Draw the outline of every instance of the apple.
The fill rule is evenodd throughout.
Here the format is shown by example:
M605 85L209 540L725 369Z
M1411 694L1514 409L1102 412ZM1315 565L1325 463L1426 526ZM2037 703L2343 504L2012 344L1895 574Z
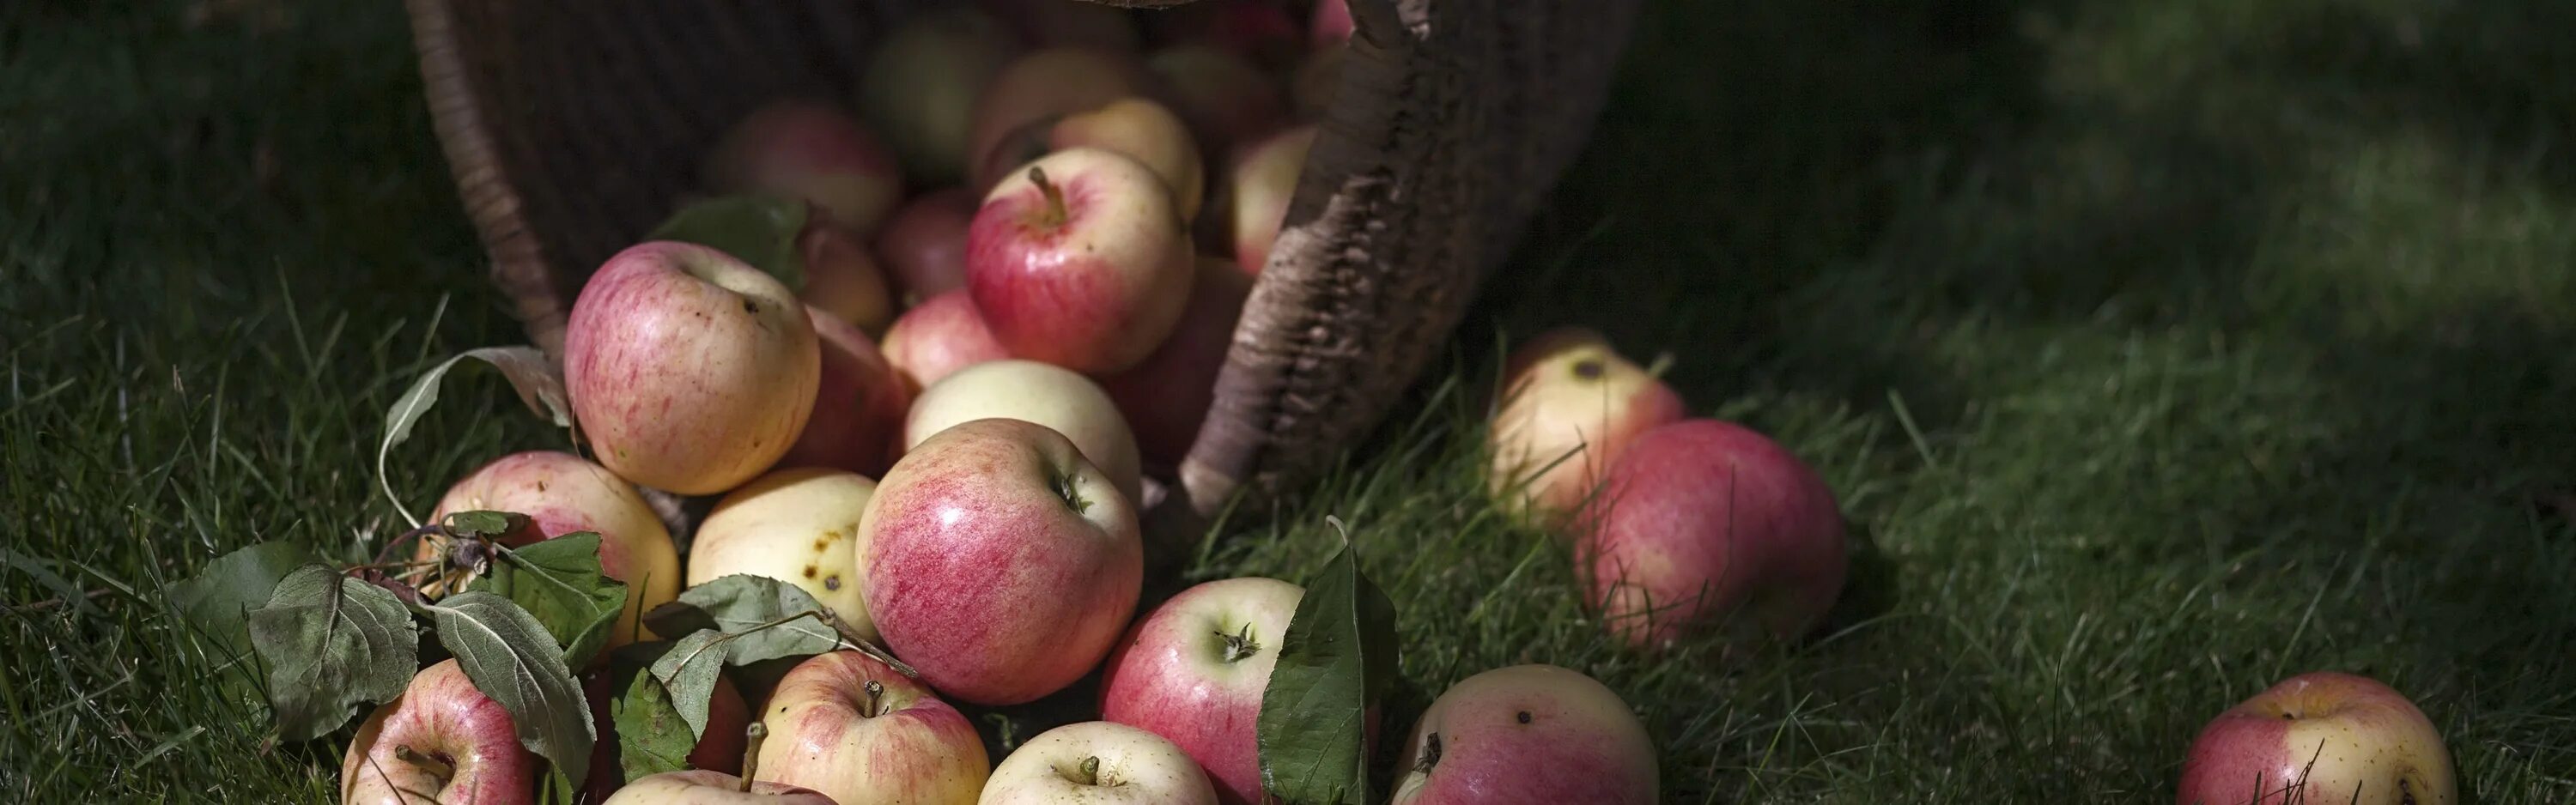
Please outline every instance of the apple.
M718 142L705 168L706 185L722 193L769 193L807 200L821 208L831 220L862 233L870 232L903 197L903 177L895 158L859 120L830 104L811 100L783 100L764 106L742 120Z
M1134 432L1139 447L1146 460L1164 468L1177 467L1190 450L1214 401L1216 381L1232 345L1232 338L1253 282L1230 261L1204 257L1197 259L1197 274L1181 318L1165 342L1136 367L1098 380Z
M773 471L728 494L709 512L694 535L686 582L692 587L731 575L744 574L780 580L802 588L868 641L878 638L862 593L863 582L854 559L860 517L878 484L855 473L825 468L794 468Z
M516 805L533 802L539 759L521 745L509 712L476 688L455 660L449 658L420 671L397 698L380 706L361 726L353 738L341 766L341 801L346 805L405 805L433 797L436 801Z
M640 778L618 790L604 801L604 805L838 805L833 798L803 787L767 782L749 782L735 775L719 771L700 769L659 773Z
M1232 804L1260 802L1263 794L1255 726L1268 679L1304 589L1296 585L1271 578L1245 577L1200 583L1165 602L1128 630L1105 665L1100 695L1101 719L1145 729L1169 741L1195 761L1215 787L1220 801Z
M880 230L874 245L878 261L890 272L908 306L964 286L967 233L980 202L973 192L961 187L951 187L921 195L899 209Z
M1585 674L1552 665L1521 665L1482 672L1459 682L1440 695L1420 716L1396 769L1400 776L1391 802L1395 805L1442 805L1448 803L1654 803L1658 801L1657 755L1646 730L1617 694Z
M1596 488L1603 470L1645 430L1682 419L1686 412L1682 398L1652 373L1623 358L1600 334L1580 327L1561 327L1536 336L1511 353L1504 368L1503 395L1488 430L1488 450L1492 463L1489 478L1495 495L1516 511L1540 516L1577 511Z
M2356 803L2360 805L2448 805L2459 801L2453 765L2439 731L2408 697L2371 678L2336 672L2312 672L2289 678L2225 711L2207 724L2191 745L2182 770L2176 805L2236 805L2240 803Z
M1199 209L1205 186L1203 161L1189 128L1180 117L1158 102L1140 97L1125 97L1093 109L1031 123L998 144L978 171L977 186L990 187L1013 171L1052 152L1088 147L1119 153L1144 165L1163 181L1182 220L1194 217Z
M790 448L809 418L819 379L819 344L803 307L780 282L715 248L659 240L633 246L612 257L588 280L575 302L566 327L563 368L572 409L601 462L621 476L646 486L686 495L720 493L764 471Z
M566 452L529 451L508 455L482 466L451 486L439 501L431 521L441 521L449 514L468 511L502 511L526 514L545 539L586 531L600 534L598 553L603 574L627 584L625 606L604 647L613 648L654 636L638 622L642 613L675 598L681 588L677 549L665 525L633 485L599 465ZM436 560L438 546L424 539L415 549L415 561Z
M1138 444L1114 402L1096 383L1078 373L1048 364L1022 360L1003 360L983 363L962 369L926 389L912 408L905 425L904 440L907 451L953 425L1002 416L1043 425L1067 437L1133 506L1141 497Z
M844 805L972 803L987 780L989 764L982 742L969 720L921 683L860 652L845 650L813 656L783 676L762 717L769 734L757 753L757 779L811 788Z
M1317 127L1308 124L1277 133L1242 150L1235 159L1230 173L1228 199L1231 206L1228 221L1232 249L1238 266L1250 276L1260 274L1282 226L1308 152L1317 135Z
M821 352L817 389L806 424L787 453L774 465L781 467L827 467L871 475L880 475L891 462L893 445L911 401L911 388L905 379L859 329L808 306L808 321L818 337Z
M1280 127L1286 119L1286 102L1279 83L1257 65L1234 52L1205 45L1182 44L1160 50L1148 57L1147 65L1169 89L1174 109L1196 133L1204 153L1226 153L1238 144L1247 143Z
M915 389L924 388L967 366L1009 357L1008 351L998 342L964 288L931 297L900 316L888 332L881 347L887 360Z
M1150 169L1128 157L1099 149L1079 148L1049 154L1006 178L988 194L969 231L967 290L994 336L1013 356L1048 362L1087 373L1113 373L1139 364L1175 328L1193 280L1192 255L1168 190Z
M1355 25L1351 12L1345 0L1320 0L1315 5L1310 23L1309 34L1310 46L1316 49L1335 49L1345 46L1353 34Z
M989 82L977 103L967 151L970 166L981 166L1007 140L1028 126L1080 111L1097 108L1123 97L1151 97L1156 89L1153 75L1135 54L1078 47L1057 47L1030 53L1013 62ZM1048 5L1075 5L1067 0L1033 0ZM976 190L990 189L988 184L976 184ZM997 176L983 176L985 182Z
M749 708L736 686L726 677L718 676L710 694L706 728L685 758L690 767L732 774L740 771L745 757L746 726L751 723ZM597 735L591 758L589 778L583 786L593 802L625 785L619 754L619 738L611 707L612 700L625 693L620 674L603 667L579 675ZM632 673L644 673L640 667Z
M797 298L840 320L871 333L882 333L894 314L894 300L883 272L863 239L836 222L818 216L810 219L807 228L799 234L797 245L804 267L804 284Z
M1844 584L1847 567L1844 525L1832 492L1814 471L1772 440L1734 423L1690 418L1641 433L1610 466L1603 486L1581 515L1579 551L1589 565L1588 603L1603 614L1606 627L1636 646L1663 646L1699 626L1753 627L1777 639L1793 638L1812 628L1830 609Z
M1061 433L1034 423L996 417L947 428L910 451L891 469L862 517L859 556L867 603L888 648L915 668L932 687L964 701L992 705L1024 703L1063 689L1097 665L1134 611L1141 590L1142 548L1134 506Z
M1215 791L1189 755L1154 733L1122 724L1094 721L1057 726L1028 740L1000 763L978 801L983 805L1053 805L1057 803L1129 803L1135 805L1212 805L1218 801Z
M909 15L876 47L858 79L858 105L870 126L881 133L898 156L906 174L917 182L936 184L960 181L966 176L975 103L987 82L1020 54L1017 36L989 14L965 6L928 7Z
M1123 11L1101 4L1071 0L981 0L981 6L995 16L1010 23L1024 41L1034 46L1077 46L1119 51L1133 51L1139 47L1141 38Z

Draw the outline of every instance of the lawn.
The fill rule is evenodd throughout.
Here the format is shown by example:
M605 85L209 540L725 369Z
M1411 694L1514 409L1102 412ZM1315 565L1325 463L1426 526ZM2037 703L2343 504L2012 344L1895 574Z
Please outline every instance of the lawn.
M1543 660L1593 673L1639 708L1660 748L1667 799L1677 802L2155 801L2169 799L2185 745L2208 717L2290 673L2334 668L2377 676L2416 698L2445 733L2474 803L2576 802L2576 318L2576 6L2549 0L2231 0L1821 3L1664 0L1648 10L1596 140L1417 395L1333 475L1278 512L1232 518L1187 576L1306 575L1335 549L1334 514L1401 611L1404 684L1389 721L1398 726L1447 683L1488 667ZM207 654L168 614L159 589L227 549L283 537L352 556L398 529L370 470L385 407L431 359L515 339L436 154L397 3L291 3L281 29L238 15L195 24L179 3L0 3L0 641L0 801L272 801L331 797L338 747L272 743L263 711L219 696ZM1584 613L1562 549L1485 504L1476 449L1499 344L1561 322L1591 324L1639 356L1667 353L1692 408L1774 433L1831 480L1860 544L1851 587L1826 632L1798 646L1724 659L1705 645L1650 658L1616 648ZM415 502L499 451L560 443L491 381L455 386L396 465L392 484Z

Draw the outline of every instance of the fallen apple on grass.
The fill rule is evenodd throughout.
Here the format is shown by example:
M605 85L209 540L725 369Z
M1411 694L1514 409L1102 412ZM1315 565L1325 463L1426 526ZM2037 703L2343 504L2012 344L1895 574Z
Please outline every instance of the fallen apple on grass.
M2438 730L2412 701L2384 684L2366 677L2334 672L2312 672L2287 679L2220 714L2205 726L2188 750L2176 799L2177 805L2287 805L2292 802L2367 805L2448 805L2459 801L2453 764Z
M658 240L631 247L610 258L580 291L566 325L563 370L572 408L601 463L636 483L680 494L710 494L733 488L771 466L792 446L810 416L819 380L821 350L805 309L779 281L713 248Z
M1604 470L1644 431L1684 418L1685 407L1681 397L1648 370L1624 358L1599 334L1583 328L1565 327L1543 333L1514 350L1505 363L1502 397L1487 434L1492 463L1489 478L1495 495L1509 508L1541 520L1580 509L1597 487Z
M903 196L902 174L895 158L859 120L831 104L803 99L772 102L743 119L717 143L705 167L705 184L725 194L772 194L806 200L820 208L832 221L861 233L870 233Z
M1037 423L1066 436L1133 506L1141 497L1140 459L1136 440L1112 399L1091 379L1057 366L1025 360L999 360L968 366L922 391L905 422L904 441L907 451L952 426L976 420L999 417Z
M1656 750L1641 723L1616 694L1587 675L1552 665L1523 665L1481 672L1445 690L1420 716L1396 769L1400 776L1391 802L1396 805L1588 803L1645 805L1659 801Z
M1660 647L1696 629L1717 625L1758 631L1773 639L1794 639L1814 627L1831 608L1844 584L1848 563L1843 521L1833 495L1821 477L1778 443L1738 424L1690 418L1641 433L1609 468L1603 485L1583 513L1578 553L1589 566L1588 602L1604 616L1605 626L1635 646Z
M597 464L566 452L531 451L508 455L482 466L451 486L439 502L430 522L442 522L448 514L472 511L500 511L526 514L545 539L586 531L600 534L598 553L601 574L626 583L626 603L604 646L611 648L653 637L639 622L642 613L675 598L681 589L678 553L667 528L632 484ZM439 560L440 546L425 539L415 547L415 561Z
M858 104L869 124L884 137L902 163L905 173L918 183L949 184L966 178L975 105L985 85L1022 51L1016 35L989 14L967 6L928 7L907 16L875 49L859 78Z
M1094 148L1124 155L1153 171L1162 181L1183 221L1194 217L1200 208L1206 180L1201 156L1189 126L1164 105L1142 97L1124 97L1094 108L1034 122L1006 137L989 152L977 172L977 186L992 187L1011 172L1050 153L1077 148Z
M1212 805L1218 801L1209 781L1187 754L1152 732L1103 720L1058 726L1029 739L1000 763L978 801L983 805L1053 805L1057 803L1119 803L1129 805Z
M746 574L784 581L806 591L865 639L874 641L878 635L863 596L863 580L855 562L860 517L878 485L858 474L823 468L793 468L770 472L728 494L709 512L694 535L686 582L692 587L734 574Z
M780 682L766 706L762 720L769 734L758 750L756 779L802 786L828 795L839 805L974 803L988 776L988 760L980 738L965 717L919 682L860 652L844 650L814 656L797 665Z
M862 519L859 559L868 606L888 649L914 667L929 685L960 700L990 705L1023 703L1064 689L1099 663L1137 606L1142 574L1142 547L1134 505L1065 437L1044 425L999 418L973 421L943 430L910 451L888 472Z
M963 187L952 187L918 196L900 208L879 231L874 246L879 263L887 269L908 306L964 287L967 234L979 205L979 197Z
M422 801L487 803L491 805L516 805L533 802L539 759L521 745L509 712L474 686L456 661L451 658L425 668L414 677L400 697L379 707L358 729L341 764L341 802L345 805L406 805Z
M1144 729L1170 741L1197 764L1215 787L1218 800L1232 805L1261 802L1263 792L1255 729L1266 685L1303 591L1298 585L1270 578L1246 577L1200 583L1167 601L1130 628L1104 666L1100 697L1101 719Z
M1136 160L1106 150L1080 148L1052 153L1016 171L988 194L970 229L967 263L968 292L996 340L1014 355L1093 374L1123 371L1141 362L1174 328L1186 303L1194 270L1189 244L1162 180Z
M1242 149L1234 159L1229 173L1225 219L1236 264L1248 275L1258 276L1266 262L1282 226L1308 152L1317 136L1317 128L1310 124L1279 132Z
M984 362L1009 358L1009 352L998 342L967 291L961 288L927 299L899 317L882 342L882 353L914 390L925 389L961 369Z
M1097 380L1133 431L1137 445L1144 459L1163 468L1175 468L1185 459L1214 403L1216 382L1232 344L1233 335L1253 282L1229 261L1201 256L1181 318L1165 341L1135 367Z

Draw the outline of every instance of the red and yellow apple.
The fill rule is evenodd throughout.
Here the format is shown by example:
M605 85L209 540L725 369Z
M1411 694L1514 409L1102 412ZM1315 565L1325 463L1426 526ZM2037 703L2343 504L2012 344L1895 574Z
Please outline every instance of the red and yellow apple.
M1114 152L1082 148L1053 153L1017 171L989 192L970 229L967 261L969 294L996 340L1017 357L1043 361L1087 373L1118 372L1137 365L1172 332L1186 303L1194 274L1189 244L1163 181L1141 163Z
M882 271L863 239L838 223L818 217L811 220L796 242L804 266L803 286L797 298L835 318L870 333L882 333L895 313L894 296Z
M988 761L980 738L965 717L917 681L860 652L844 650L814 656L797 665L778 684L761 719L770 733L758 750L756 779L800 786L826 794L840 805L962 805L975 802L988 777Z
M2455 770L2440 733L2419 708L2404 695L2371 678L2335 672L2313 672L2289 678L2220 714L2205 726L2186 754L2176 805L2288 805L2292 803L2353 803L2360 805L2448 805L2459 801Z
M1393 805L1596 803L1600 805L1645 805L1658 802L1657 754L1643 726L1618 695L1587 675L1552 665L1522 665L1483 672L1462 680L1441 694L1420 716L1398 765Z
M831 220L862 233L871 232L903 196L903 176L893 156L857 118L828 103L798 99L774 102L753 112L726 134L715 147L703 172L707 186L723 194L762 193L804 199L821 208Z
M983 362L1008 358L1010 354L996 339L966 290L962 288L931 297L903 314L889 330L881 346L886 359L916 390L925 389L958 370Z
M1209 782L1189 756L1163 738L1142 729L1102 720L1057 726L1030 739L1001 761L978 801L982 805L1056 805L1060 803L1097 803L1101 805L1214 805L1218 800Z
M907 418L903 437L907 450L954 425L998 416L1044 425L1071 440L1086 459L1101 471L1132 505L1141 498L1139 453L1136 440L1114 402L1096 383L1078 373L1048 364L1022 360L1000 360L964 368L924 390Z
M1283 224L1309 149L1317 136L1317 128L1311 124L1276 133L1240 151L1231 168L1226 195L1229 206L1226 222L1236 263L1247 275L1259 275Z
M598 533L601 573L626 583L626 604L605 645L610 648L654 637L639 624L640 614L675 598L681 588L677 550L667 528L633 485L597 464L565 452L530 451L508 455L483 466L452 485L439 502L432 521L443 520L447 514L469 511L502 511L526 514L544 539L585 531ZM415 550L415 560L433 560L438 547L425 540Z
M1218 800L1233 805L1261 802L1263 793L1255 727L1267 682L1304 589L1294 584L1270 578L1246 577L1200 583L1165 602L1128 630L1104 666L1100 697L1101 719L1141 728L1161 736L1192 758L1215 787Z
M825 467L878 476L891 464L893 449L911 400L911 386L859 329L808 307L808 321L819 339L820 357L817 389L808 419L789 451L773 465L779 467Z
M1029 126L1098 107L1124 97L1154 97L1158 91L1153 74L1134 53L1078 47L1054 47L1022 55L989 82L977 103L967 151L970 166L981 166L1009 139ZM1036 0L1048 5L1075 5L1057 0ZM983 181L996 181L1000 176L980 176ZM977 191L989 189L989 184L976 184Z
M618 789L602 805L838 805L832 798L802 787L760 781L746 782L736 775L720 771L698 769L660 773L644 777Z
M923 184L947 184L965 179L975 104L987 83L1021 52L1017 35L987 13L970 7L933 5L911 13L875 47L858 80L858 105L870 126L885 137L910 179Z
M889 271L907 306L964 287L967 234L980 200L976 194L962 187L952 187L921 195L901 207L879 232L874 245L879 263Z
M865 603L862 579L855 560L859 521L878 485L864 476L827 468L797 468L772 471L726 495L708 514L695 533L686 578L691 587L731 575L745 574L779 580L802 588L864 638L873 641L878 635Z
M1647 370L1625 359L1600 334L1579 327L1563 327L1543 333L1514 350L1505 363L1502 397L1487 434L1491 459L1490 484L1497 498L1517 512L1537 515L1537 519L1578 511L1598 486L1602 473L1643 431L1684 418L1686 411L1681 397Z
M357 729L341 766L341 802L345 805L408 805L426 800L514 805L534 802L539 759L521 745L508 710L478 690L452 658L422 669L397 698L382 705Z
M1015 170L1050 153L1078 148L1094 148L1124 155L1153 171L1165 185L1182 220L1197 215L1206 183L1203 161L1188 124L1161 103L1142 97L1124 97L1095 108L1033 122L996 145L977 172L977 186L990 187Z

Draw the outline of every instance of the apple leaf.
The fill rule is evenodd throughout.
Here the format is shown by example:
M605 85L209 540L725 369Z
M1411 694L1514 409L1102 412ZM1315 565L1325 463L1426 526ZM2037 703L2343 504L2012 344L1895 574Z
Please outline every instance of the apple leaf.
M466 591L420 608L434 617L440 643L453 655L474 686L509 712L523 746L550 761L570 779L584 779L596 735L586 702L557 645L536 617L506 598L488 591Z
M568 667L586 666L607 641L626 601L626 585L602 574L599 556L600 535L594 532L576 532L516 549L503 549L487 575L475 579L465 589L489 591L511 600L537 619L558 644Z
M530 527L532 519L523 514L483 510L450 513L440 525L453 537L482 537L506 541L511 532Z
M289 741L306 741L325 735L345 724L360 705L389 701L401 694L418 666L417 627L400 600L392 593L319 564L306 564L280 580L265 606L247 613L247 626L252 645L270 666L269 693L281 737Z
M675 710L684 722L692 743L705 729L714 687L725 663L728 644L741 642L729 635L711 630L702 630L692 633L673 644L668 651L651 664L649 676L664 688Z
M1264 789L1282 801L1306 805L1368 802L1366 714L1391 688L1397 673L1396 612L1390 599L1358 570L1356 554L1346 540L1340 552L1309 582L1286 631L1256 719L1256 736Z
M714 198L690 204L667 219L649 235L649 239L692 243L720 250L772 276L793 291L803 290L805 266L797 243L810 215L805 201L774 196L744 195Z
M624 781L630 783L646 775L688 769L686 758L700 737L683 718L670 690L647 670L652 662L666 656L674 643L656 642L628 645L611 654L611 689L623 692L609 704L619 744L618 753Z
M643 620L658 634L686 634L704 629L726 634L726 663L738 666L771 659L808 656L845 648L855 648L885 662L911 677L916 673L878 647L858 638L854 631L801 587L772 578L737 573L687 588L677 598L646 613Z
M246 655L251 651L246 613L268 603L282 579L300 567L320 562L318 557L304 545L273 540L241 548L209 562L196 574L170 586L168 594L182 617L235 656Z
M423 374L388 410L386 432L375 462L381 491L412 526L421 523L393 491L385 469L391 450L409 439L415 423L437 402L441 380L447 372L465 359L479 360L499 370L531 411L547 417L557 427L571 428L574 421L559 369L539 350L531 345L472 349L438 364Z

